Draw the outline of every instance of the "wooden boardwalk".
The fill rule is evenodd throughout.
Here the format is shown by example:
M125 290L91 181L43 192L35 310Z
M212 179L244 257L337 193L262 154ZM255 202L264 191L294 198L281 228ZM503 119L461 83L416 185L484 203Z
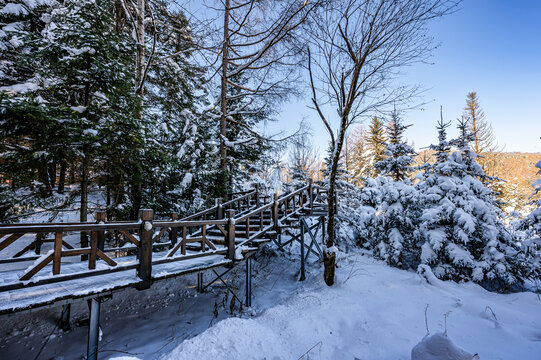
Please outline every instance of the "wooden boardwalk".
M246 262L247 280L246 305L251 306L251 257L263 246L273 240L281 249L280 235L292 226L301 226L301 234L305 233L301 216L316 216L320 218L326 214L325 189L310 183L295 191L281 196L262 197L257 189L235 194L232 200L225 202L218 199L215 206L183 219L174 214L165 220L156 220L152 210L141 210L139 221L107 221L104 212L97 212L95 223L65 223L9 224L0 225L0 315L18 312L45 306L63 306L62 316L69 326L69 303L83 299L90 300L90 317L88 358L97 359L97 336L99 324L99 299L131 286L141 290L150 288L153 282L172 277L218 267L231 268L242 261ZM198 288L204 288L202 276L198 278ZM302 270L304 270L304 246L302 246ZM306 256L312 251L312 242ZM51 247L47 252L41 251Z

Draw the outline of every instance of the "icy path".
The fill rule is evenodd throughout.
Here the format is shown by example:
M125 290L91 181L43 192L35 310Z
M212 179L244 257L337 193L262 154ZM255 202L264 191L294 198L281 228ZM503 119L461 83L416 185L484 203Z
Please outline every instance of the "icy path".
M272 307L259 316L252 318L229 318L218 323L204 333L182 343L161 360L199 359L352 359L410 359L411 348L426 334L424 310L428 303L428 322L431 333L444 332L444 314L449 313L447 324L448 334L456 344L470 351L479 353L481 359L541 359L541 300L538 295L527 293L504 295L492 294L475 285L437 282L433 285L428 284L415 273L389 268L367 257L351 255L339 262L337 285L329 289L323 285L319 275L308 280L314 288L299 293L286 303Z

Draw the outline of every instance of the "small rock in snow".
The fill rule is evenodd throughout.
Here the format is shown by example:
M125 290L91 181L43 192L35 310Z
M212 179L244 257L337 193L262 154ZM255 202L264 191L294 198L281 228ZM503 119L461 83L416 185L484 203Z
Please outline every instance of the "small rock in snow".
M433 335L427 335L412 349L411 356L411 360L480 360L479 356L476 354L472 354L454 344L452 340L448 336L443 333L437 333Z

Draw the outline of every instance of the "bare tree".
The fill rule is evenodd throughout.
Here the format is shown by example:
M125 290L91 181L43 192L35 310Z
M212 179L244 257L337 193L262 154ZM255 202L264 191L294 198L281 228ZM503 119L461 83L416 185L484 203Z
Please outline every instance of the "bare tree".
M308 51L309 57L308 67L312 94L312 104L328 131L333 149L328 195L329 212L328 219L326 248L324 252L324 279L329 286L333 284L336 255L334 248L335 238L335 208L336 197L335 186L338 164L346 132L351 124L374 112L394 104L400 104L410 99L417 89L416 87L392 87L392 81L396 79L402 67L425 60L434 46L427 34L426 25L431 20L451 12L456 5L456 1L436 0L338 0L332 2L317 14L318 18L313 22L316 26L311 33L311 40ZM338 125L335 129L329 117L324 114L324 106L336 108Z
M214 52L215 57L211 64L214 69L211 79L219 74L220 90L219 100L220 112L220 168L224 174L228 171L227 144L236 140L227 138L227 130L230 123L244 128L246 132L256 139L269 140L241 120L243 116L257 116L268 112L269 102L287 98L295 88L296 68L300 61L303 47L298 46L295 33L306 19L308 14L317 6L318 1L310 2L303 0L288 1L284 0L224 0L216 10L223 12L223 35L220 46L216 46Z
M302 133L290 139L290 147L288 157L288 170L291 182L299 181L304 185L309 178L313 179L319 170L320 163L316 155L316 150L314 147L309 133ZM293 184L295 187L301 184Z

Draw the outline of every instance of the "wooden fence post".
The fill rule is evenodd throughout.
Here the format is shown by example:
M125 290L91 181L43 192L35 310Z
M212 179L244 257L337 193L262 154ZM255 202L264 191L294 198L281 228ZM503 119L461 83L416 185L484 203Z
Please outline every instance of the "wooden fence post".
M153 218L153 210L147 209L142 209L139 213L141 224L139 234L140 241L139 244L138 253L139 263L137 269L137 275L141 280L137 287L138 290L142 290L150 288L151 284L152 258L152 244L153 226L152 222Z
M227 246L226 258L235 261L235 220L234 218L235 214L235 210L230 209L226 211L226 216L228 220L227 227L226 248Z
M97 255L98 241L97 231L92 231L91 233L90 246L90 254L88 259L89 261L89 268L90 270L94 270L96 266Z
M54 243L53 264L53 275L56 275L60 273L61 260L62 250L62 239L63 233L61 232L56 232L55 235Z
M172 249L177 242L178 238L178 228L176 227L171 227L171 229L169 233L170 244L169 245L169 249ZM174 221L178 220L179 216L178 217L178 213L175 212L171 214L171 219Z
M101 230L97 232L98 235L98 239L97 246L99 250L103 251L105 246L105 231ZM96 223L100 224L101 223L105 223L106 221L106 212L104 211L97 211L96 214Z

